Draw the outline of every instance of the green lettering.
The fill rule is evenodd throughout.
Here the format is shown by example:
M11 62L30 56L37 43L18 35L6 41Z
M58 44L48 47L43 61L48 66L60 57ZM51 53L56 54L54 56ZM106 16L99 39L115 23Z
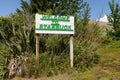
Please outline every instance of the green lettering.
M65 24L64 30L68 30L68 26L66 25Z
M51 30L51 28L49 24L47 28L49 30Z
M62 19L63 21L66 20L66 16L62 16Z
M69 21L70 20L70 16L67 16L66 19L67 20Z
M51 20L52 18L52 16L48 16L48 19L46 20Z
M57 20L53 20L52 23L53 24L59 24Z
M40 25L39 29L42 30L43 28L43 24L40 24Z
M42 18L40 19L45 20L47 19L47 15L42 15Z
M47 28L47 24L44 24L44 30L48 29Z
M39 28L36 29L39 30L56 30L57 32L57 30L70 31L72 30L70 24L69 26L67 25L54 24L41 24L40 23Z
M56 25L56 29L60 30L59 29L59 26L61 25L57 24Z
M58 20L61 20L61 16L58 16Z
M57 16L54 16L53 20L57 21Z
M71 30L72 30L70 25L69 27L68 25L68 29Z

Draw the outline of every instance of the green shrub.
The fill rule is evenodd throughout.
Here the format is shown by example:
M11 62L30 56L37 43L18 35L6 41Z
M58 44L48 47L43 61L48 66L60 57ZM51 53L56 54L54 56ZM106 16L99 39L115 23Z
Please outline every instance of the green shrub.
M53 54L45 53L41 53L40 56L40 73L39 71L40 75L48 76L55 75L59 74L57 73L62 73L67 72L67 71L69 68L69 55L64 53L60 54L62 55L58 55L51 53Z
M7 68L10 57L10 54L8 49L5 45L1 44L0 45L0 79L7 78L8 76L8 69Z
M35 75L36 66L35 55L34 54L32 55L31 53L30 55L26 57L25 55L23 58L24 59L21 59L23 64L22 65L22 76L25 77L23 76L29 77L33 77L31 76Z
M46 52L44 53L40 53L39 64L39 69L40 70L36 71L36 58L35 60L36 56L34 54L32 55L30 54L26 61L24 60L22 60L22 76L25 77L23 76L30 77L34 76L36 77L45 76L49 76L56 75L60 73L64 73L69 71L70 70L69 61L69 55L64 53L60 54L62 55L57 55L52 53L50 54Z
M99 45L101 42L101 31L99 27L99 26L92 24L93 25L89 25L85 27L85 30L83 34L82 33L80 37L77 37L75 44L74 53L74 63L75 67L80 69L84 71L85 70L90 67L94 64L99 62L99 55L97 53L97 49Z

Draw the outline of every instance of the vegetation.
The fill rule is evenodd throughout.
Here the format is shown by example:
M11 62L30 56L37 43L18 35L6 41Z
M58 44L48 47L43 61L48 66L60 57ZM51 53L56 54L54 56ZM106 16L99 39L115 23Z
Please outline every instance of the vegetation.
M0 63L0 77L3 78L7 77L8 75L7 64L8 66L8 61L10 57L10 55L9 55L7 47L4 45L0 45L0 60L1 58Z
M113 30L115 31L110 31L110 34L116 37L116 39L120 39L120 7L118 3L117 2L116 4L114 0L111 1L113 2L109 2L109 5L111 12L112 13L108 15L108 19L111 24L113 26Z
M83 0L49 0L41 0L43 1L35 0L31 0L27 2L28 1L21 0L21 9L16 9L16 12L11 14L9 17L0 17L0 79L3 79L12 77L16 76L25 77L34 77L49 76L63 74L72 75L72 76L71 80L88 80L87 76L91 78L91 80L98 79L102 80L106 79L105 75L106 76L110 76L114 74L108 72L113 71L117 75L119 75L119 72L115 71L119 69L119 59L114 59L118 56L114 56L113 54L119 55L118 51L120 47L118 38L120 37L118 33L119 31L119 26L120 28L119 21L120 17L119 16L120 12L118 4L114 5L114 1L109 3L111 11L111 15L108 15L109 21L113 26L113 32L110 32L115 35L113 35L108 39L108 35L103 36L103 32L102 28L99 28L103 26L101 26L96 23L88 24L90 16L90 7L88 3L83 1ZM36 70L35 49L35 31L34 24L35 19L34 17L36 13L42 14L59 15L70 15L75 16L75 24L74 45L74 69L71 69L69 65L70 62L69 57L69 39L70 35L57 35L43 34L39 35L40 39L40 58L39 62L40 62L39 66L40 66L38 71ZM112 80L116 79L120 79L119 77L115 78L116 76L108 78L107 78ZM8 70L13 68L13 73L11 73L14 76L10 76L10 71L11 70ZM10 67L10 64L13 59L14 65ZM118 41L116 41L112 38L117 37ZM72 77L77 74L80 74L81 77L79 79L79 75ZM116 50L116 49L108 49L111 48L119 48ZM117 54L113 52L112 51L116 51L117 53ZM107 56L107 59L105 55L109 56L109 59ZM83 74L79 73L83 71ZM99 64L97 65L95 67L95 64ZM116 67L111 65L116 65ZM98 73L95 71L98 70ZM101 75L102 72L104 75ZM112 50L110 54L110 50ZM113 69L111 68L115 68L115 70Z
M117 48L118 49L114 48L102 48L98 50L99 55L100 59L98 60L100 60L98 64L93 66L92 68L88 69L84 72L74 71L74 70L70 72L72 73L64 73L48 77L39 77L41 78L37 79L29 78L32 80L39 80L39 79L44 80L52 80L50 79L55 80L53 79L62 80L119 80L120 78L120 65L119 67L120 61L120 57L119 59L120 53L119 55L120 51L120 47L119 49ZM22 78L22 80L28 80L30 79ZM14 78L14 80L18 80L18 78Z

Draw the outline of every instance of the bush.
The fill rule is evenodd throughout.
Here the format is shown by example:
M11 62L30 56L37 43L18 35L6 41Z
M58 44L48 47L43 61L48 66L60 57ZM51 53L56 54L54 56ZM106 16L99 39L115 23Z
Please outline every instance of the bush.
M62 55L58 55L51 53L52 54L46 53L41 53L40 56L40 75L49 76L53 75L57 75L59 73L67 72L67 71L69 68L69 55L64 53L60 54Z
M33 77L31 76L35 75L36 70L35 72L36 68L36 64L35 57L34 53L33 55L31 54L27 56L23 56L22 60L21 58L22 62L22 74L23 78L24 76L29 77Z
M7 78L8 76L8 69L7 68L10 57L10 54L8 49L5 45L1 44L0 45L0 79Z
M70 66L69 65L69 55L64 53L60 54L62 55L57 55L52 53L50 54L46 52L44 53L40 53L39 64L39 69L37 72L36 69L37 71L36 66L36 61L35 57L37 57L33 54L34 55L29 55L29 56L25 62L24 58L25 60L25 55L22 61L22 75L23 77L27 76L25 77L30 77L35 76L33 77L48 76L57 75L59 73L63 73L69 71Z
M101 42L101 31L99 27L99 26L92 24L91 25L87 25L84 29L86 30L82 33L80 37L77 37L77 40L75 44L74 53L75 54L74 57L74 63L75 67L80 69L84 71L86 69L93 65L94 63L98 63L99 59L99 57L97 53L97 49L99 45Z

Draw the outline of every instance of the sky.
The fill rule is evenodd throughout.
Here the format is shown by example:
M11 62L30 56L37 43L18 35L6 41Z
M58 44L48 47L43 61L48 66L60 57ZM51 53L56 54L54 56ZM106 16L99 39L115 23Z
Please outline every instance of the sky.
M91 8L91 14L89 15L91 15L90 19L95 20L97 20L101 18L105 17L105 15L110 13L110 11L108 3L109 1L113 1L111 0L83 0L89 3ZM16 9L16 8L20 8L20 0L1 0L0 3L0 16L9 16L10 13L14 13ZM120 4L120 0L115 0L116 2Z
M110 14L111 11L110 11L108 2L110 1L110 2L113 0L83 0L89 3L91 8L91 19L93 20L97 20L101 18L106 17L105 15L108 14ZM115 0L115 2L120 4L120 0Z
M7 16L11 13L14 13L16 9L16 8L20 8L20 0L1 0L0 3L0 16Z

